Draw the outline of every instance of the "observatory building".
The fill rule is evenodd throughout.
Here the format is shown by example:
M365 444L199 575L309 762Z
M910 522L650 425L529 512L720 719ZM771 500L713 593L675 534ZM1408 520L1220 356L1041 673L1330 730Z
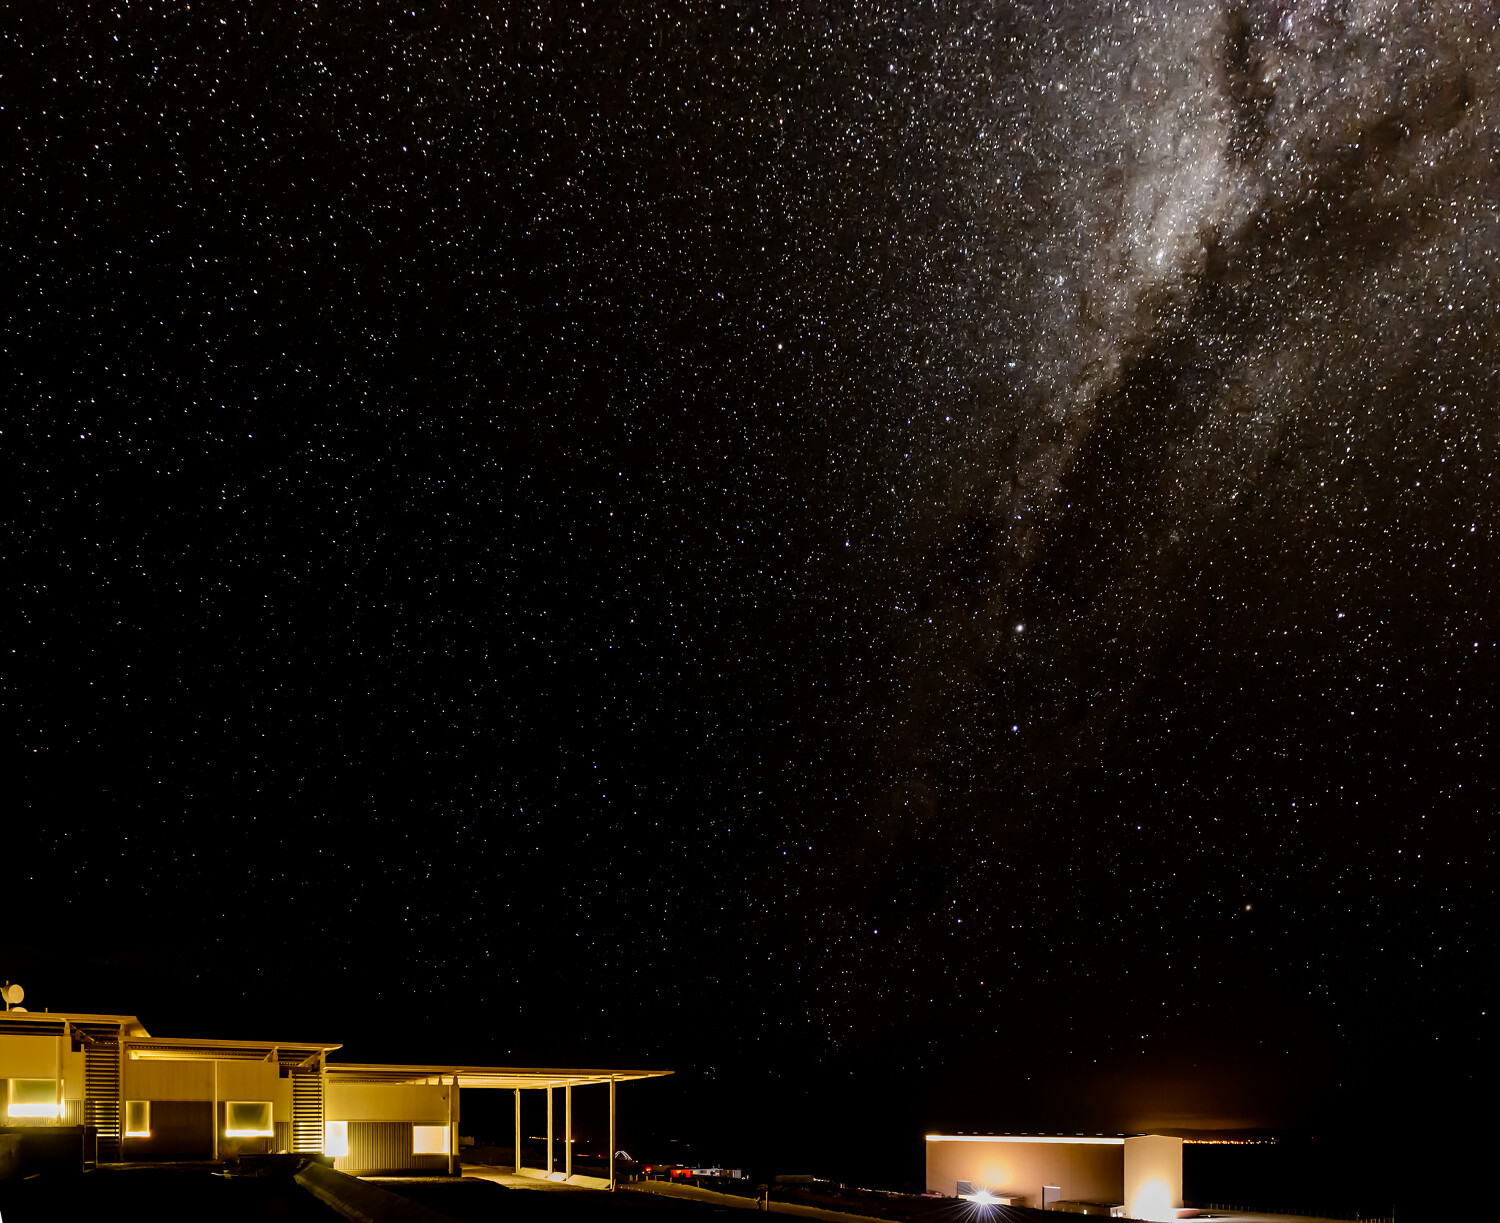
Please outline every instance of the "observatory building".
M610 1152L615 1150L616 1084L672 1073L652 1070L529 1068L432 1064L402 1065L351 1064L329 1059L342 1045L322 1042L154 1037L134 1015L28 1012L13 1006L25 997L16 985L0 989L0 1082L6 1112L0 1130L40 1144L50 1139L37 1130L74 1130L89 1158L102 1162L214 1160L280 1152L328 1155L337 1169L355 1174L457 1172L461 1101L468 1090L511 1090L514 1094L516 1171L579 1181L573 1170L573 1090L596 1087L608 1095ZM522 1092L546 1093L546 1167L522 1169ZM554 1168L555 1139L562 1141L561 1157ZM613 1159L607 1176L613 1188Z
M1151 1134L1129 1136L928 1134L926 1142L926 1183L928 1191L963 1197L975 1202L1069 1210L1091 1214L1113 1214L1139 1220L1173 1220L1182 1206L1182 1138Z

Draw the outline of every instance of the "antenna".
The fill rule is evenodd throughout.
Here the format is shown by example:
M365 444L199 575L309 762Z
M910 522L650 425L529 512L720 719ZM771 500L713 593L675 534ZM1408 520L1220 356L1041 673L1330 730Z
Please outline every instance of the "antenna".
M7 981L2 989L0 987L0 997L6 1002L6 1009L10 1010L12 1006L20 1003L24 1000L25 992L21 984L13 984Z

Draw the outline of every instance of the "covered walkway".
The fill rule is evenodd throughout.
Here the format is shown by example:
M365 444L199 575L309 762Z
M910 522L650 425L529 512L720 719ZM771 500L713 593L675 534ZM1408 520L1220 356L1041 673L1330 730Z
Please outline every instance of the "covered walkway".
M519 1179L557 1181L579 1187L615 1189L614 1156L616 1149L616 1087L619 1082L666 1076L672 1071L650 1070L525 1068L448 1065L405 1065L334 1063L325 1066L328 1083L449 1086L449 1173L456 1173L460 1163L453 1128L459 1114L460 1089L511 1089L514 1093L514 1138L515 1162L511 1175ZM576 1176L573 1171L573 1089L590 1086L608 1086L608 1179ZM532 1170L522 1168L521 1092L529 1090L546 1091L546 1168ZM563 1168L555 1168L555 1101L557 1088L563 1089Z

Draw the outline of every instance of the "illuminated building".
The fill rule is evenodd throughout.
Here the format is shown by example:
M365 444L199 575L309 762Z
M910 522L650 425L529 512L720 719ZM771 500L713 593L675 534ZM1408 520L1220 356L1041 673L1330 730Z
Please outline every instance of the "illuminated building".
M546 1091L547 1167L529 1171L561 1179L573 1177L572 1098L574 1089L596 1085L608 1091L610 1151L615 1149L616 1083L671 1073L667 1071L493 1067L458 1065L381 1065L329 1062L339 1043L152 1037L135 1016L5 1010L0 1016L0 1079L6 1113L0 1128L84 1127L96 1133L99 1162L214 1160L275 1152L329 1154L339 1170L353 1172L457 1172L460 1104L466 1089L513 1090L517 1168L520 1172L522 1090ZM562 1167L553 1168L554 1138L563 1142ZM561 1129L554 1129L554 1101L561 1090Z
M1182 1139L1161 1135L1112 1136L929 1134L926 1141L926 1182L928 1191L963 1197L975 1203L1031 1206L1045 1209L1059 1203L1117 1207L1113 1212L1133 1219L1173 1220L1182 1204Z

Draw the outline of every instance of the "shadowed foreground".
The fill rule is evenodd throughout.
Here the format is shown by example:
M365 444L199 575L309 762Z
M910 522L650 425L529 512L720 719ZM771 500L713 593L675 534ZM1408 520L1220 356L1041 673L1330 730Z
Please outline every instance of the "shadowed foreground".
M275 1219L283 1223L341 1223L342 1216L317 1201L287 1176L225 1176L208 1168L109 1168L69 1177L41 1176L0 1183L0 1217L7 1223L146 1223L174 1223L178 1221L234 1223Z

